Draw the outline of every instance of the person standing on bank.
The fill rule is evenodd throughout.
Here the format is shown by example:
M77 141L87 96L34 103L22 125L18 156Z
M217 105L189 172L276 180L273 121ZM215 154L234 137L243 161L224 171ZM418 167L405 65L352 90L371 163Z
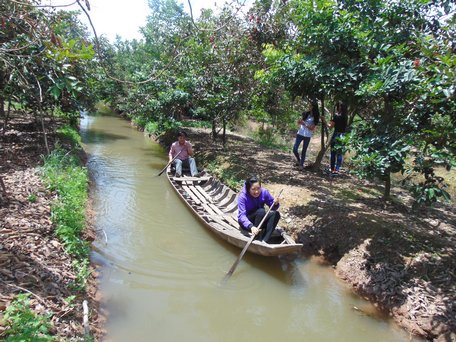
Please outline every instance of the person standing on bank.
M277 210L279 207L279 197L275 201L274 199L267 189L263 188L259 179L255 176L250 176L245 182L242 190L238 198L238 221L242 229L246 230L252 234L256 235L261 232L261 233L258 239L267 243L278 223L280 218L280 214ZM262 227L258 227L265 215L266 215L265 204L270 207L273 206L268 214L268 216L263 223Z
M319 113L318 106L317 102L314 102L311 107L311 111L307 111L302 113L302 118L297 121L299 127L298 131L296 135L295 142L293 148L293 152L297 160L296 164L299 168L299 170L303 170L307 150L314 130L319 121ZM302 141L304 143L302 148L301 155L299 155L298 150Z
M338 174L342 164L344 151L341 140L340 139L346 131L348 122L348 112L347 105L339 101L336 105L336 109L332 119L327 126L330 128L334 127L334 132L331 138L330 147L331 147L330 162L331 173L334 175Z
M182 130L178 132L177 137L178 140L172 144L169 153L169 161L170 163L177 154L179 156L174 160L175 170L175 177L182 177L182 169L183 165L190 168L191 176L199 176L195 160L193 157L193 153L192 144L186 140L187 136L186 132Z

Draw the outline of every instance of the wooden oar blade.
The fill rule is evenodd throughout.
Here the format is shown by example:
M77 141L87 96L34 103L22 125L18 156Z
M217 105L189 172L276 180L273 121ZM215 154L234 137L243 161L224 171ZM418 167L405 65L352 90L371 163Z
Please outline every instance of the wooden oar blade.
M233 274L234 270L233 271L229 270L231 271L228 271L222 280L222 285L225 285L228 280L231 276Z
M254 235L253 235L244 247L239 256L225 276L222 281L222 283L226 283L226 282L231 276L234 272L242 258L245 253L250 245L253 241L255 237Z

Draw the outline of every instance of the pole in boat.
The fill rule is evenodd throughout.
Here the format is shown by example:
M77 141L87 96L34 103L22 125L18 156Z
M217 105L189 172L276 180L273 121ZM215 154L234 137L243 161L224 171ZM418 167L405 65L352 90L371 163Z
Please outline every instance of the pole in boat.
M256 236L253 233L250 239L244 247L239 256L232 266L223 279L223 283L225 283L230 277L234 272L242 258L245 253L250 245L253 241ZM261 231L261 228L268 215L272 208L276 203L276 201L280 196L283 190L282 188L273 203L269 208L265 215L258 226L260 229L257 233L257 234Z
M180 151L179 151L173 159L162 169L158 175L158 176L162 176L161 175L168 167L178 156L183 150L182 150Z

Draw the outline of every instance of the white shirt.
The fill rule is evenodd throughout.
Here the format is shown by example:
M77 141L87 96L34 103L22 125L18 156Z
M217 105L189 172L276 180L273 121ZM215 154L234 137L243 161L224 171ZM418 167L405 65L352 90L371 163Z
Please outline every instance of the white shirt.
M297 133L298 134L305 137L312 137L312 133L313 133L310 129L305 126L306 125L312 127L314 124L314 119L313 115L309 115L306 119L303 124L301 124L299 129Z

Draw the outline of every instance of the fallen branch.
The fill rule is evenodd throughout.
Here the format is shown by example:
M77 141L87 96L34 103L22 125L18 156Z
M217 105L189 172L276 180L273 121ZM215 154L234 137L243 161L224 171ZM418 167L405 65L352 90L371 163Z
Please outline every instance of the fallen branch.
M83 323L85 334L85 338L87 341L90 335L90 329L88 317L89 312L88 309L88 305L87 300L84 300L83 303Z
M42 304L47 305L45 301L42 298L31 291L28 290L24 288L14 284L11 284L7 283L2 280L0 280L3 283L8 286L17 288L18 289L26 292L32 295L39 300Z

